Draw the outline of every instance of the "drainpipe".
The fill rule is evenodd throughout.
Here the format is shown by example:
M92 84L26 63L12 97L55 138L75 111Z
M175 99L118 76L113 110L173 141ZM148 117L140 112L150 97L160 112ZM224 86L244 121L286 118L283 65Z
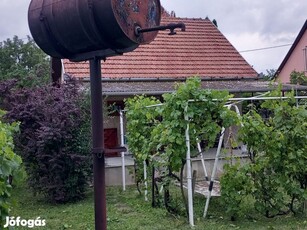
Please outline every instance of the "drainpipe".
M120 117L120 141L121 147L124 147L125 143L124 142L124 114L123 110L121 110L119 111ZM127 190L126 189L126 181L125 164L125 152L123 151L121 152L122 166L122 181L123 191Z

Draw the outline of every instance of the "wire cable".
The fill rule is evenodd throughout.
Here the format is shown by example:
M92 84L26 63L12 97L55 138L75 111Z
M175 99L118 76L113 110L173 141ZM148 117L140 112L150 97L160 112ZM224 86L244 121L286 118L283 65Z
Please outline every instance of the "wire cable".
M292 44L287 44L275 46L267 47L253 49L247 50L239 51L239 53L249 52L260 51L270 49L280 48L283 47L290 46L293 44L291 43Z

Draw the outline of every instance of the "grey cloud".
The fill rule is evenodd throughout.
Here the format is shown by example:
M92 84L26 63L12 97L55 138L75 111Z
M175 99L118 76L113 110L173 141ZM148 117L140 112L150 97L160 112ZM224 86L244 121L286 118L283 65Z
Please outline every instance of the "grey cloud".
M293 33L297 33L300 28L303 24L306 19L307 1L302 0L294 1L289 0L285 1L281 1L278 3L272 1L269 8L263 8L263 18L262 16L263 25L260 31L265 34L270 33L274 34L277 33L286 33L284 32Z
M307 4L307 0L273 0L275 1L261 0L254 1L248 0L238 0L234 1L224 0L173 0L161 0L161 4L169 11L174 10L179 17L200 17L204 18L207 16L211 19L216 19L222 32L226 34L229 33L259 33L268 38L276 34L288 32L289 33L297 33L300 28L306 19ZM25 35L29 34L27 19L27 11L30 0L0 0L0 38L5 38L5 36L11 36L15 34Z
M222 33L227 37L235 37L240 41L243 34L245 39L247 34L253 35L257 34L260 39L257 44L269 44L273 46L293 42L296 36L307 18L307 0L275 0L271 1L267 0L236 0L232 1L228 0L160 0L162 5L169 11L174 10L179 17L200 18L204 18L208 16L211 20L216 19ZM30 34L28 27L27 16L27 12L30 0L0 0L0 41L13 36L17 35L22 38ZM274 58L272 57L262 61L269 63L265 65L270 67L269 61ZM237 41L235 42L240 45L243 42ZM253 47L251 43L250 49L260 47ZM241 50L242 47L235 47ZM253 60L248 61L253 64Z
M25 37L25 36L30 34L28 27L27 18L27 14L28 6L30 1L28 0L17 0L13 1L5 0L0 0L0 29L1 27L0 34L0 41L2 41L8 38L12 38L15 34L21 37Z
M210 19L217 19L220 29L225 33L253 33L257 32L264 35L267 34L275 34L287 32L294 33L300 28L306 19L307 4L307 0L298 0L294 1L290 0L276 0L272 1L262 0L253 1L247 0L238 0L234 1L224 0L217 0L213 1L209 0L192 0L188 1L184 0L161 0L162 5L164 5L167 10L175 10L178 16L193 17L204 17L209 16Z
M210 19L216 19L220 30L226 37L235 39L233 42L237 44L237 49L252 49L287 44L292 43L306 20L307 4L307 0L275 0L271 1L265 0L259 0L255 1L249 0L234 0L236 1L223 0L160 0L167 10L175 10L177 16L192 17L204 17L209 16ZM270 50L266 50L265 52L243 53L248 62L256 66L259 72L263 71L266 69L277 68L281 61L281 59L286 53L289 47ZM255 43L251 42L248 46L248 41L241 39L248 39L248 34ZM240 45L245 43L245 47Z

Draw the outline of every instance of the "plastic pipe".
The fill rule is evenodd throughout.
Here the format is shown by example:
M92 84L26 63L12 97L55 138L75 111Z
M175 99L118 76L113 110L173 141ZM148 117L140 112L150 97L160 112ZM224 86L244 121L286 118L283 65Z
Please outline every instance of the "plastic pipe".
M124 115L122 110L119 111L120 117L120 141L121 147L123 147L125 143L124 142L124 124L123 117ZM122 181L123 191L127 190L126 189L126 181L125 164L125 152L121 152L122 166Z

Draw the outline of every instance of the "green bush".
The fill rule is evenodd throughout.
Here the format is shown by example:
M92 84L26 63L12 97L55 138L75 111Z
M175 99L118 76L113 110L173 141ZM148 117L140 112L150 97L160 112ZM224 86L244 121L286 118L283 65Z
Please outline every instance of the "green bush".
M14 152L13 134L18 130L18 123L15 122L11 124L5 123L2 121L3 111L0 110L0 226L3 226L5 222L5 217L9 214L10 208L12 205L11 194L12 190L11 179L18 180L22 176L22 172L21 168L22 162L21 158L17 155Z
M292 84L307 85L307 76L306 76L304 71L300 72L296 71L293 71L290 75L290 83Z
M283 215L291 212L295 214L306 212L307 190L307 159L306 155L307 151L307 113L306 106L297 106L292 93L289 100L269 100L263 103L261 107L270 111L271 115L269 119L263 119L254 109L245 115L242 118L243 126L240 132L241 140L248 146L249 162L243 166L231 165L226 165L224 174L222 178L222 196L229 211L234 216L238 216L241 214L237 204L248 196L252 196L254 201L254 208L267 217L273 217L279 215ZM280 96L281 92L273 92L271 96ZM232 197L232 199L225 198L224 196Z

